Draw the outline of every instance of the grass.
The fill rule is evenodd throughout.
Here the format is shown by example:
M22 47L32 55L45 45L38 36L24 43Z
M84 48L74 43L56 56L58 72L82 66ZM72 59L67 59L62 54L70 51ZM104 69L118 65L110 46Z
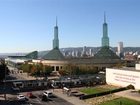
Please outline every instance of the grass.
M140 105L140 102L133 100L121 97L121 98L116 99L114 100L108 101L104 103L98 105Z
M107 91L115 89L113 88L100 87L90 87L88 88L80 89L81 92L88 94L93 94Z

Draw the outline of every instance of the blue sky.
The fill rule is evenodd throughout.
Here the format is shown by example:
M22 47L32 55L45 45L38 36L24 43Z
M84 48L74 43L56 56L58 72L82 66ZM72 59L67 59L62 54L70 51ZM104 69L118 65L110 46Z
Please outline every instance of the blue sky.
M108 33L110 40L110 46L117 46L118 41L123 41L125 46L129 46L140 47L140 40L139 42L140 36L140 1L138 0L0 0L0 53L15 52L28 52L36 50L40 51L44 50L48 50L52 49L52 41L54 36L53 29L54 29L56 16L58 17L59 35L60 44L60 48L69 47L74 47L91 46L95 47L97 46L101 46L102 28L104 11L106 11L108 27Z

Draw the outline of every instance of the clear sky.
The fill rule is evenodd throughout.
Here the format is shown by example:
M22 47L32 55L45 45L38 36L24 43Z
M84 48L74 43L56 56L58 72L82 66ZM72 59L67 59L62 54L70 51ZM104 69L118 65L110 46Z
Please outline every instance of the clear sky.
M123 41L125 46L129 46L140 47L140 0L0 0L0 53L23 52L28 52L36 50L40 51L44 50L48 50L52 49L52 42L54 35L54 30L56 15L58 18L59 36L60 48L71 47L93 46L94 47L101 46L102 28L104 11L106 11L108 27L108 33L110 40L110 46L117 46L118 41Z

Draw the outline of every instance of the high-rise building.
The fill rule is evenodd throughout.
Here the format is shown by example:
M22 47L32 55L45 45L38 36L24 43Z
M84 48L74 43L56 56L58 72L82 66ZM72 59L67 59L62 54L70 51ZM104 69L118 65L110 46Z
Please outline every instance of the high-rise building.
M82 55L82 57L86 57L87 56L86 52L87 48L85 45L83 48Z
M93 55L92 54L92 49L90 47L89 52L89 56Z
M59 48L59 45L58 32L57 19L56 17L56 26L54 28L54 34L53 45L53 49L56 48L60 49Z
M123 49L123 42L118 42L118 46L117 51L119 56L122 55Z
M102 43L102 47L109 47L109 42L108 31L108 27L106 21L106 16L104 12L104 19L103 28L103 32Z

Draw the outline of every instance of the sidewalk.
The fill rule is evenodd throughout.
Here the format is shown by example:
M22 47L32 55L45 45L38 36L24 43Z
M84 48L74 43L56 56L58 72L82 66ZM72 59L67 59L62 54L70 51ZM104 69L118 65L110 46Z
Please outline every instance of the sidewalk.
M128 98L133 100L140 101L140 94L137 92L133 92L133 90L131 89L129 90L123 91L115 93L114 94L119 96Z
M54 89L54 92L53 93L57 96L73 104L74 105L90 105L88 104L82 100L81 100L77 97L71 96L67 96L67 94L63 94L62 91L62 89Z

